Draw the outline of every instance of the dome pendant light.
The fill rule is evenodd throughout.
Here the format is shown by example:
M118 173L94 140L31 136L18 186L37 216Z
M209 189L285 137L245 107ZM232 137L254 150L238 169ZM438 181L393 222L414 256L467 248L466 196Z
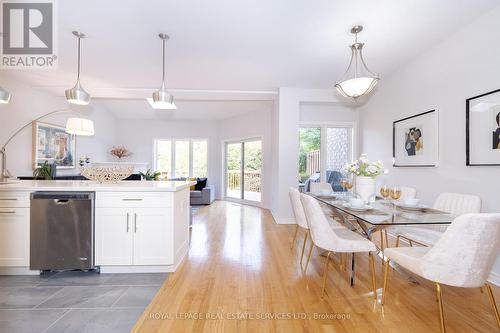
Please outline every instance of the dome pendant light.
M11 94L7 91L0 87L0 104L7 104L9 103L11 98Z
M167 91L165 83L166 71L166 43L169 39L169 36L163 33L159 33L159 37L162 41L162 62L163 60L162 84L159 90L154 92L152 96L152 100L148 99L151 105L155 109L176 109L174 102L174 97Z
M351 29L351 33L355 35L355 43L350 46L351 50L351 59L348 67L342 78L335 85L335 87L342 96L356 99L359 97L369 94L373 89L379 80L379 76L369 70L362 56L362 49L365 43L358 43L357 36L364 28L360 25L356 25Z
M81 85L80 80L80 65L81 59L80 61L81 47L81 39L86 37L85 34L81 33L77 31L72 31L73 35L77 37L78 42L77 55L77 79L76 83L74 87L65 91L65 95L68 102L72 104L83 105L89 105L91 97L89 93L85 91Z

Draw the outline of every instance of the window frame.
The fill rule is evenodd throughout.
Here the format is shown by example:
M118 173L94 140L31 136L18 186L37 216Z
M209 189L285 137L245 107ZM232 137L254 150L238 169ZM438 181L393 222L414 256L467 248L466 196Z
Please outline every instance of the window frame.
M167 175L169 179L175 178L179 178L176 174L175 166L176 158L176 141L189 141L189 174L188 178L193 178L193 141L205 141L207 150L206 157L207 171L206 169L207 179L209 175L209 152L210 143L208 138L204 137L167 137L169 138L162 137L159 138L153 138L153 149L152 156L153 163L152 163L154 171L159 171L155 169L157 169L158 156L157 150L159 141L171 141L171 174Z

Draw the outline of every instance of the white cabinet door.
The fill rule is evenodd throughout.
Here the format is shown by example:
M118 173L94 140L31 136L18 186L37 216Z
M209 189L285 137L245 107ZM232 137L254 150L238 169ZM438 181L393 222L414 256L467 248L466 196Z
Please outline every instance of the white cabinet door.
M132 227L134 234L134 265L168 265L173 264L172 224L171 209L159 208L149 208L145 209L133 209Z
M24 267L29 266L29 245L30 229L29 225L30 221L30 208L0 208L0 266L19 266Z
M96 265L132 265L133 259L133 213L129 212L125 209L121 208L96 208L95 235Z

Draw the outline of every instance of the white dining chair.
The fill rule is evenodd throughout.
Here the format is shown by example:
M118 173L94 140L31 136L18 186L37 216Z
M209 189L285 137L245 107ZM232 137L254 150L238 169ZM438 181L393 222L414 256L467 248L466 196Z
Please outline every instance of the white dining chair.
M330 183L326 182L311 182L310 185L310 192L313 193L319 193L323 191L328 191L333 193L333 189Z
M430 246L436 243L440 238L447 227L446 225L421 225L423 226L395 227L388 231L396 237L396 247L398 247L401 239L403 239L408 242L411 246L415 243L424 246ZM437 198L433 206L434 209L438 210L459 216L459 215L471 213L479 213L481 209L481 201L480 197L473 195L453 193L442 193Z
M488 283L487 279L491 271L496 258L500 251L500 214L465 214L456 218L433 247L409 247L387 248L384 253L388 260L385 265L382 299L380 303L384 304L387 293L387 284L390 261L394 261L400 266L415 274L435 283L440 316L441 331L445 333L445 328L441 288L441 284L457 287L470 288L479 288L484 286L487 291L492 309L495 315L497 323L500 330L500 318L491 287Z
M296 189L290 186L289 191L289 195L296 224L296 228L292 242L291 249L293 249L297 236L299 228L305 229L304 240L302 246L301 258L300 259L300 264L302 264L304 252L306 244L307 239L309 234L309 229L303 207L300 197L300 192Z
M416 198L417 194L417 190L415 188L404 186L402 186L401 189L401 195L399 200L402 201L405 199L410 198Z
M313 245L319 248L327 251L323 276L323 284L321 297L323 298L325 292L329 258L332 253L351 253L368 252L369 256L372 285L374 298L377 298L376 290L375 271L373 254L376 250L376 246L372 242L358 234L344 227L336 228L331 227L322 210L317 200L309 195L301 194L301 199L308 224L312 242L310 248L305 270L307 270L307 266L310 260L313 248Z

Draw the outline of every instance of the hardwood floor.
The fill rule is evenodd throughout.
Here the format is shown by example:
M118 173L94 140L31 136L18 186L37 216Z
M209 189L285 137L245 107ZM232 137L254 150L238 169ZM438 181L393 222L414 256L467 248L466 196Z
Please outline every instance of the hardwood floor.
M396 332L440 332L438 309L433 285L427 281L394 271L390 272L386 305L382 306L372 298L367 254L357 254L356 284L351 288L348 281L349 270L341 271L336 256L334 269L330 266L325 299L320 298L324 258L314 251L307 273L303 273L299 265L303 235L300 231L294 250L289 249L296 226L275 224L269 211L228 202L217 201L210 206L200 208L194 220L189 256L178 270L168 278L135 326L133 332ZM444 313L448 332L499 332L490 308L487 293L482 294L479 289L462 289L443 286ZM376 258L377 286L381 288L382 270L380 260ZM500 300L499 288L494 288L495 297Z

